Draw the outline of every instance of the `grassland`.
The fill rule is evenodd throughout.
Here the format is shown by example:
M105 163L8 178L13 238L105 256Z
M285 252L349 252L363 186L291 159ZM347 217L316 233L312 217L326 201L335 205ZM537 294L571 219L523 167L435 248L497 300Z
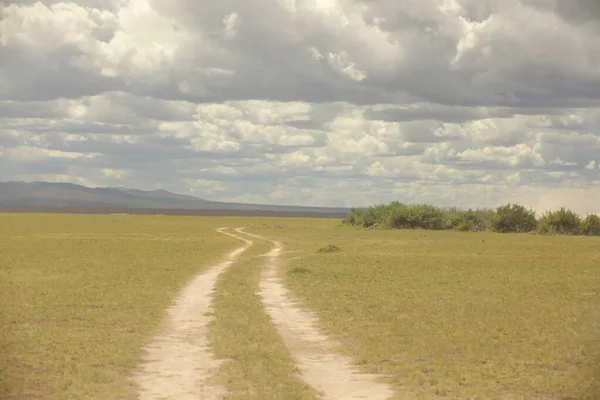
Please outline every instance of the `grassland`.
M0 399L101 399L105 400L133 398L127 379L139 358L142 346L158 326L166 308L181 287L199 271L239 245L235 239L219 235L214 231L224 219L180 217L0 214L0 379Z
M496 398L599 399L600 345L596 323L600 312L598 297L600 278L600 242L598 238L419 231L368 231L339 227L336 221L287 220L268 223L254 223L248 231L281 239L287 251L286 277L288 284L305 306L319 313L323 330L344 342L345 350L365 371L385 374L399 392L410 398L428 399L438 397L480 399ZM318 251L331 245L339 246L339 251Z
M121 399L134 398L126 378L139 360L141 348L158 327L165 309L182 286L201 270L241 244L236 239L216 234L215 227L251 225L246 231L282 241L286 282L304 306L318 312L323 329L343 343L344 352L352 356L363 371L382 373L405 398L528 399L600 399L600 345L596 322L599 318L600 238L424 231L369 231L339 226L339 220L307 219L255 219L142 216L0 214L0 355L0 399ZM212 337L218 357L229 359L220 368L232 399L255 398L312 399L315 393L298 380L290 357L268 320L256 294L260 271L268 245L259 241L218 280Z

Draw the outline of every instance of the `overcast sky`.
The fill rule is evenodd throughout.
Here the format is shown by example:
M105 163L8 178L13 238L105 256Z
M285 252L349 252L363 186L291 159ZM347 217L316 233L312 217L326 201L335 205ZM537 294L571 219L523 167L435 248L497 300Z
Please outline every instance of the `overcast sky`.
M66 181L93 186L124 186L142 189L161 188L213 200L305 205L358 206L393 200L486 208L513 200L541 210L565 205L581 213L600 211L600 2L594 0L123 0L35 1L23 0L0 7L0 180Z

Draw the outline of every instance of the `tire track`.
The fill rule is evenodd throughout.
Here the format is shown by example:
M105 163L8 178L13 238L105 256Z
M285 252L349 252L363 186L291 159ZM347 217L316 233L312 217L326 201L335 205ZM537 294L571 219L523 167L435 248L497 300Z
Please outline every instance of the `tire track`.
M138 399L143 400L175 399L180 400L215 400L220 398L227 392L223 387L215 383L214 379L221 361L214 359L207 342L207 328L214 318L210 316L212 309L212 295L218 276L222 273L247 249L253 244L252 240L226 232L226 228L218 228L218 232L245 242L245 244L228 254L225 260L193 278L177 297L174 304L167 309L167 316L159 332L145 348L146 355L132 379L138 389Z
M340 400L354 400L359 399L382 400L390 399L394 394L390 386L378 380L376 375L359 373L352 365L352 360L348 357L338 354L339 344L321 333L317 327L317 317L312 313L306 312L299 308L277 274L277 269L282 248L280 243L257 235L245 232L242 228L237 228L237 232L259 239L273 243L273 249L265 255L268 260L263 271L260 284L260 293L265 309L297 364L303 378L306 383L314 387L322 395L323 399Z

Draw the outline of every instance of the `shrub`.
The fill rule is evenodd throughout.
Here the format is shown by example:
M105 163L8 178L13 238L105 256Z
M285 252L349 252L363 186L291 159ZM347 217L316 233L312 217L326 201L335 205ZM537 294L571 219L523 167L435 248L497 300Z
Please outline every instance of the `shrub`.
M600 216L593 214L589 214L581 223L581 233L585 235L596 236L600 236Z
M581 225L581 220L580 216L570 210L564 208L564 207L556 211L547 211L539 220L539 232L546 234L560 234L575 235L580 233Z
M390 209L385 222L385 226L394 229L426 229L435 230L444 229L444 212L440 208L425 204L404 205L400 203L395 203Z
M347 225L355 226L360 225L360 221L364 212L364 210L353 208L351 210L346 217L342 222L342 224Z
M341 223L353 226L363 226L367 227L371 225L367 221L367 210L361 209L352 209L346 218Z
M359 226L367 228L374 227L382 223L389 212L389 207L398 202L393 202L388 205L382 204L372 206L367 209L352 209L351 211L343 222L345 224L353 226Z
M366 220L369 225L365 225L365 227L377 226L381 224L385 221L386 217L389 213L391 208L400 206L402 204L398 202L392 202L388 204L379 204L375 206L371 207L367 210L367 216Z
M483 217L481 212L478 212L470 209L465 211L458 210L449 215L446 222L446 226L450 229L461 231L482 231L487 228L487 224Z
M530 232L536 229L537 223L535 212L521 205L508 203L509 204L498 207L490 220L490 227L493 231L503 233L516 232L521 233L526 232Z
M329 244L328 246L320 248L318 251L318 252L323 253L329 253L341 251L339 247L335 245Z
M462 231L482 231L488 229L497 232L512 232L519 233L530 232L538 229L540 233L600 235L600 217L596 215L588 215L583 222L578 215L564 208L557 211L546 213L538 220L534 211L521 205L510 203L499 207L495 210L460 210L456 208L443 209L427 204L405 204L395 201L388 204L380 204L364 209L353 209L342 222L343 224L367 228L380 227L391 229L426 229L430 230L451 229Z
M384 227L388 229L397 229L408 228L410 223L410 218L408 215L408 206L402 203L397 202L390 206L387 213L384 218L383 223Z

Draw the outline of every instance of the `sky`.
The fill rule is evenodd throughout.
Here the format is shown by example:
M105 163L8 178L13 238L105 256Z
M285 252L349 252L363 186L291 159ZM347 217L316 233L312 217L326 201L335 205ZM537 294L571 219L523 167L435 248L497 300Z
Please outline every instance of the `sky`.
M0 180L72 182L89 186L123 186L145 190L164 189L212 200L324 206L363 206L394 200L464 207L492 207L512 201L543 211L564 206L583 214L600 210L600 3L596 0L151 0L7 1L0 3Z

